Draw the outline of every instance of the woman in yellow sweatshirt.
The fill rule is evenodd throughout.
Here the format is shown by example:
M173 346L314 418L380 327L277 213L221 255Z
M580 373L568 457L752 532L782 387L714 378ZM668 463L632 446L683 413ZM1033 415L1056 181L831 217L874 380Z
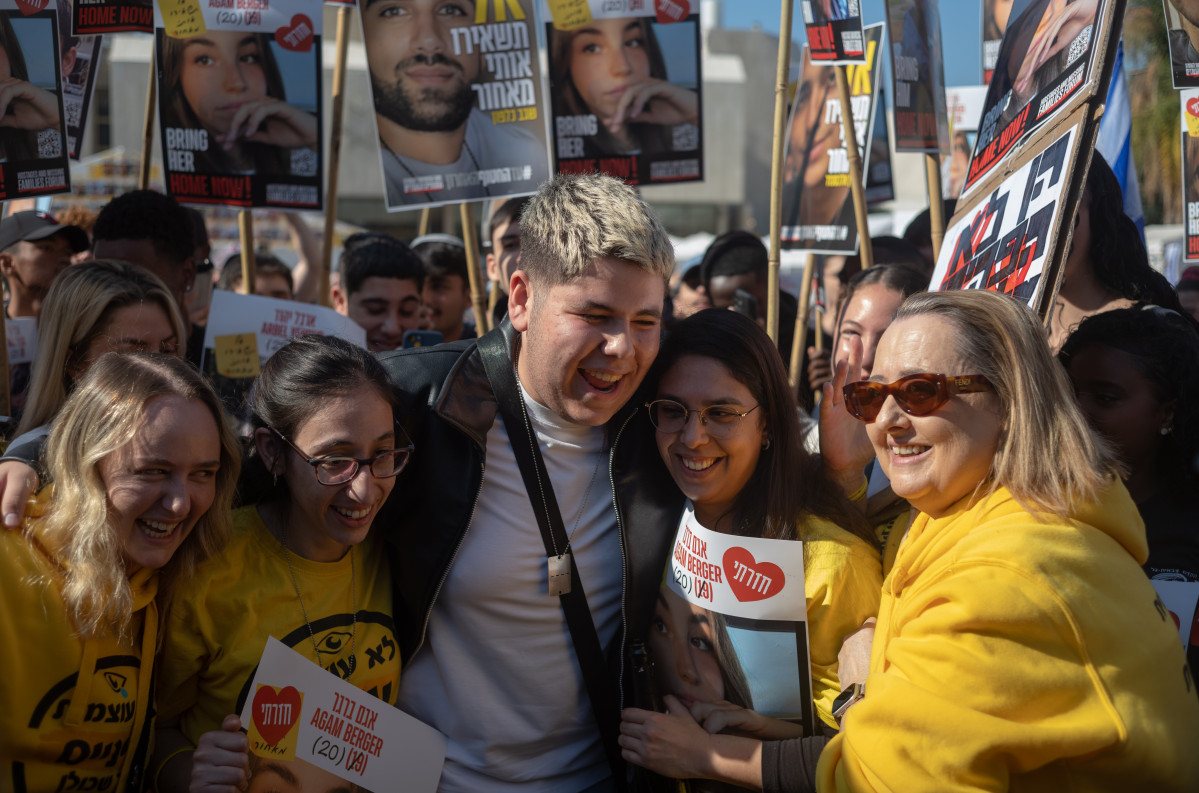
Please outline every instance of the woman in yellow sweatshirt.
M106 354L93 364L57 417L45 453L52 483L29 506L25 532L0 532L0 697L5 713L0 722L0 790L30 791L85 790L140 790L151 733L150 684L157 640L159 603L168 599L170 584L189 573L226 536L240 456L236 440L223 421L218 398L192 367L177 358Z
M892 488L920 511L900 544L883 592L864 696L844 712L841 730L821 755L815 781L820 791L1130 790L1187 791L1199 790L1199 757L1193 742L1199 731L1199 699L1174 626L1140 567L1147 555L1144 527L1119 477L1109 448L1087 428L1063 372L1051 358L1039 323L1025 306L992 292L970 291L916 295L906 302L879 345L871 377L844 387L845 406L864 423Z

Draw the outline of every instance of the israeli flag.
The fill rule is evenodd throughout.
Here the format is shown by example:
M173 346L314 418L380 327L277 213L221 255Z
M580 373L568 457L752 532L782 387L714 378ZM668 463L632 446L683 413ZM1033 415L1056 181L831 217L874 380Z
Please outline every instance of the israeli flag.
M1123 45L1119 43L1106 102L1106 109L1102 117L1096 148L1113 170L1120 184L1123 196L1125 214L1135 222L1144 241L1144 219L1137 176L1131 150L1131 112L1124 61Z

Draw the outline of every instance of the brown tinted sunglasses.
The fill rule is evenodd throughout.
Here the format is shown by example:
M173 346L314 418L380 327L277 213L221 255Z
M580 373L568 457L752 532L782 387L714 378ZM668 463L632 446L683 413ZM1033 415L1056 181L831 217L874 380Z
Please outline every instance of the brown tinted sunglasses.
M889 384L866 381L858 381L846 385L843 390L846 408L852 416L867 423L875 421L888 395L893 396L901 409L911 416L925 416L934 412L956 394L990 391L994 388L984 375L949 376L932 373L919 373L906 376Z

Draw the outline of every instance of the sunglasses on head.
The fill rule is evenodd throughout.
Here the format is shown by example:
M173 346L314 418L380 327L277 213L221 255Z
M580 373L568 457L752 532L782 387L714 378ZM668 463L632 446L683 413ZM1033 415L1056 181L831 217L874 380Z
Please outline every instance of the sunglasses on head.
M888 396L893 396L901 409L911 416L925 416L934 412L956 394L989 391L993 390L992 384L982 375L949 376L932 373L919 373L906 376L889 384L866 381L858 381L846 385L843 390L846 408L852 416L867 423L874 422Z

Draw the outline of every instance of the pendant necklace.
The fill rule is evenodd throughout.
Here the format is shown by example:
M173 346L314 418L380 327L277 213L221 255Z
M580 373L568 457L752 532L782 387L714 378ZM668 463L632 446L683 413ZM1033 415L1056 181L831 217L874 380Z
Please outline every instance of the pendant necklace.
M320 650L315 637L315 633L305 606L295 572L292 564L287 542L287 534L285 526L281 531L281 538L286 560L293 585L296 594L308 629L318 665L324 667L323 656L327 654L336 655L337 653ZM354 549L352 545L349 550L351 573L352 614L351 653L347 672L344 679L348 680L356 669L356 645L357 601L356 574L354 556Z

